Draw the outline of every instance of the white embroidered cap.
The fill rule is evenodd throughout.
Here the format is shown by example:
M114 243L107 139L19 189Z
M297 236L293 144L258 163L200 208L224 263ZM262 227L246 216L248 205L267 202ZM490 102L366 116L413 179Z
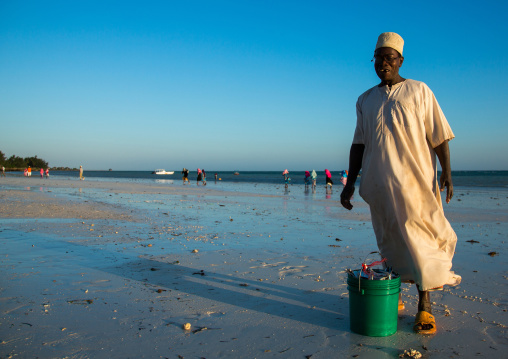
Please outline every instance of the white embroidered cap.
M389 47L394 49L399 52L402 57L403 51L404 41L401 36L396 33L392 32L386 32L379 35L375 50L379 48L385 47Z

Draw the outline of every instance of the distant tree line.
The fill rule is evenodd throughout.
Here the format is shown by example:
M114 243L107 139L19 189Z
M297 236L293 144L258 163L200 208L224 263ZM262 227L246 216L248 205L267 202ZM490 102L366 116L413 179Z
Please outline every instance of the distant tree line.
M49 168L48 162L36 156L23 158L15 155L13 155L7 159L5 155L1 150L0 152L0 167L3 166L7 169L14 170L22 170L28 167L37 168ZM66 171L77 171L77 168L61 167L51 167L53 171L57 170Z
M0 166L3 166L7 169L20 169L29 167L36 168L48 168L48 162L36 156L23 158L15 155L13 155L7 159L5 155L1 150L0 152Z

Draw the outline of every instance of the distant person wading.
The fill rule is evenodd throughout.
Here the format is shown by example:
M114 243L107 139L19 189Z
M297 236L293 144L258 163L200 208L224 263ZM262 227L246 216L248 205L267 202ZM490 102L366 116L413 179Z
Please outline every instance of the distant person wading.
M189 183L188 174L189 176L189 170L185 168L184 167L181 173L182 173L183 186L184 185L187 183Z

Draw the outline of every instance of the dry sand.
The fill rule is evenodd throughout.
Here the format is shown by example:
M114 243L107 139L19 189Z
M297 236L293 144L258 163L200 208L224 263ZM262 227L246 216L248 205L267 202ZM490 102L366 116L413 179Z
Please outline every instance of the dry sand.
M400 313L398 332L388 338L370 338L349 331L348 293L344 269L357 267L376 246L366 204L357 198L353 212L345 211L338 202L339 192L327 195L319 187L316 194L306 195L294 186L290 192L264 196L254 193L218 191L210 183L207 187L91 181L42 180L8 177L0 179L0 225L1 265L0 298L0 358L382 358L396 358L412 348L427 358L505 358L508 351L506 236L508 232L508 191L501 189L456 189L456 199L444 208L459 238L453 269L463 277L462 285L431 294L439 332L434 336L421 336L411 332L418 297L414 287L403 283L402 291L406 309ZM189 322L190 330L182 328Z

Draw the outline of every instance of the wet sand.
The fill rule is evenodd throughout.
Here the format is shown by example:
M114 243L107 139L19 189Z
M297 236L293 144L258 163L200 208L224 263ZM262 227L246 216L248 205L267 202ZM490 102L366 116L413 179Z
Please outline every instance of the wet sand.
M206 187L154 184L7 177L0 179L0 243L1 247L0 314L0 358L30 357L49 358L396 358L412 348L427 358L503 358L508 348L506 239L508 232L508 190L455 188L456 197L444 210L459 238L453 269L463 277L462 285L431 294L439 333L431 337L413 334L412 329L418 295L413 285L403 284L402 291L406 309L400 313L397 334L383 339L351 334L345 268L357 268L376 247L367 205L356 197L354 211L348 212L338 202L340 191L327 195L322 185L313 193L305 193L303 187L293 186L287 193L281 184L268 193L244 184L243 192L219 190L211 181ZM189 322L191 330L182 329Z

